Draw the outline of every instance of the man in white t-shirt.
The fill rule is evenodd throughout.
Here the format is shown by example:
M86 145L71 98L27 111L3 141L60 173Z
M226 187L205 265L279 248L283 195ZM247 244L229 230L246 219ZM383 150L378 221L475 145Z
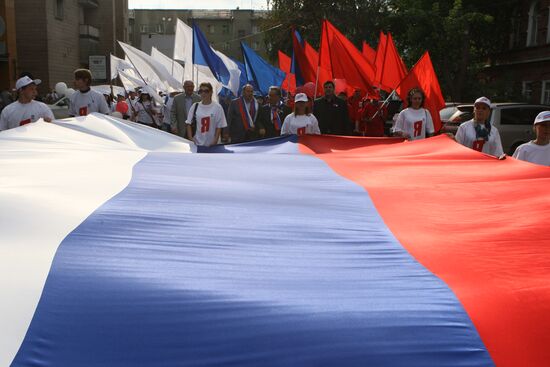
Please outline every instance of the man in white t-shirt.
M76 90L70 98L69 116L85 116L91 113L96 112L107 114L111 113L109 107L103 95L100 93L91 89L92 75L88 69L77 69L74 73L74 86Z
M10 104L3 109L0 118L0 131L13 128L34 122L41 118L50 123L54 118L52 111L46 104L34 100L37 94L37 86L42 81L38 79L31 79L28 75L17 80L16 85L16 89L18 93L18 100Z
M534 128L536 135L536 139L527 143L520 145L514 152L513 157L517 159L545 166L550 166L550 111L543 111L537 115L534 121Z
M193 140L197 146L209 146L217 144L220 138L222 128L228 127L222 106L218 103L212 100L213 88L210 83L201 83L199 87L199 94L202 100L192 105L186 120L187 128L187 133L188 139ZM193 136L193 127L195 127L195 133Z
M460 125L455 136L457 142L465 146L478 151L501 158L505 157L502 146L499 132L496 127L490 124L489 120L491 112L491 101L485 97L479 97L474 104L474 118Z

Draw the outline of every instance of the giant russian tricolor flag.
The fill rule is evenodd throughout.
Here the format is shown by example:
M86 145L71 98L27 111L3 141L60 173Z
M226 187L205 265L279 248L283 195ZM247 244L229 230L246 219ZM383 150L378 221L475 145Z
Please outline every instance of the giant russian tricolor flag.
M0 133L0 291L0 366L415 366L546 366L550 358L550 249L548 226L550 215L550 169L511 159L501 161L464 147L443 136L410 143L395 139L320 136L288 137L197 151L191 143L160 131L103 116L93 115L50 123L38 122Z

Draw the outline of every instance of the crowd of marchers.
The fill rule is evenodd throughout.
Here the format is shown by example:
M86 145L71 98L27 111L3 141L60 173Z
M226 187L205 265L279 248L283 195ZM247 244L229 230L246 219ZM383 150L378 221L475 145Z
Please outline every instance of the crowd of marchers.
M323 83L324 95L314 100L313 93L300 92L284 97L281 88L276 86L271 87L267 96L255 96L253 85L244 85L238 98L221 98L220 102L215 101L213 86L209 83L201 83L197 89L192 81L184 81L183 92L155 95L152 89L146 88L119 93L115 97L110 94L105 95L92 89L92 73L86 69L77 69L74 73L75 92L70 96L69 116L83 116L95 112L112 115L175 134L193 141L198 146L209 146L221 143L239 143L285 135L324 134L354 136L385 137L385 123L388 118L388 111L379 94L362 96L361 91L356 89L351 97L335 94L335 85L331 80ZM503 151L499 131L490 122L492 103L487 97L480 97L474 102L474 118L460 125L454 137L458 143L470 148L502 159L506 157ZM55 117L47 105L37 100L37 85L42 82L27 74L21 76L16 83L17 100L5 106L0 115L0 131L24 125L42 119L50 123ZM422 89L414 88L407 93L407 107L399 112L389 135L411 140L426 139L436 134L432 117L428 109L424 108L425 97ZM532 123L537 138L518 147L513 154L515 158L550 167L550 111L542 111ZM56 95L48 95L47 98L55 99Z

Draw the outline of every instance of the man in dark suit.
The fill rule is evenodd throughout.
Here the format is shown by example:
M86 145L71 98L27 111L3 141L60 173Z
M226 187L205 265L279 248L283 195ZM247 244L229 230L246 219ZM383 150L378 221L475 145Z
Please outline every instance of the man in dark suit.
M319 123L319 127L322 134L347 135L351 135L353 128L349 118L348 110L346 101L340 98L335 95L335 86L333 82L329 80L324 83L324 89L325 95L315 100L313 112Z
M171 129L172 133L176 134L186 139L186 126L185 122L187 119L188 114L191 107L195 102L200 102L200 96L194 92L194 82L188 80L183 83L184 92L174 97L171 109Z
M256 126L259 138L269 138L279 136L282 125L286 116L292 112L289 107L282 103L281 88L276 86L270 87L268 95L269 99L269 104L261 107L259 112Z
M258 115L259 105L253 95L254 90L252 85L246 84L242 89L242 93L241 97L232 100L227 113L227 122L228 126L224 134L227 138L227 134L231 139L231 143L240 143L257 139L256 126L256 122Z

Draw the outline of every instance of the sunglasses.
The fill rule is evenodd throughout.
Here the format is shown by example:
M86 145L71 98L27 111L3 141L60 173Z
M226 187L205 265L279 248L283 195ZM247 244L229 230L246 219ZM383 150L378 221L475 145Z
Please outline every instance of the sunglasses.
M197 92L200 94L206 93L210 93L210 90L208 89L201 89Z

